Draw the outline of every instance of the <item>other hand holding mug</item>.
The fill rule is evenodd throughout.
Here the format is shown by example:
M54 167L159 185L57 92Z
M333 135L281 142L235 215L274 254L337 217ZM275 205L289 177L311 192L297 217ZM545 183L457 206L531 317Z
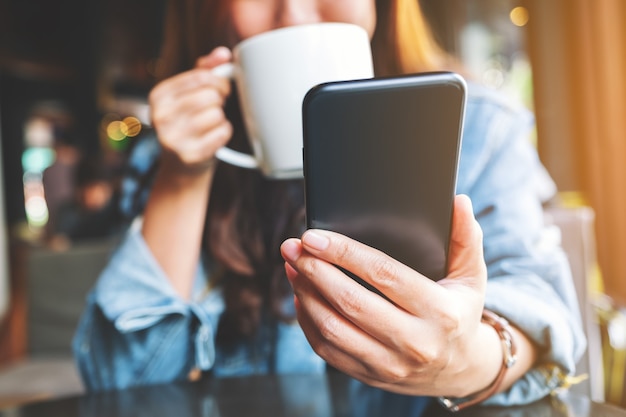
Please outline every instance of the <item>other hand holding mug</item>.
M273 178L302 178L302 100L310 88L324 82L368 78L373 77L373 68L369 38L367 32L359 26L345 23L317 23L282 28L260 34L240 42L233 50L233 62L221 65L213 69L214 74L225 76L235 80L246 128L254 155L244 154L223 146L217 151L216 157L225 162L246 168L258 168L267 176Z

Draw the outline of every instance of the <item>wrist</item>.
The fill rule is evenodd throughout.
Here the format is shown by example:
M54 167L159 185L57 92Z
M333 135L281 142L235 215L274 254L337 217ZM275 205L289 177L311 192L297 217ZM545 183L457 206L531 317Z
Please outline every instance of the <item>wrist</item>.
M205 187L211 181L217 165L217 160L213 159L202 164L194 165L188 165L183 162L174 155L170 154L164 153L159 160L159 164L156 175L156 181L163 186L177 188L184 187L184 188L197 186L198 187Z
M493 350L487 347L478 354L483 357L492 359L488 362L492 365L484 364L480 361L475 361L476 365L473 371L475 375L480 375L482 381L491 381L489 382L477 382L477 385L483 387L471 394L459 398L439 397L439 402L451 411L458 411L462 409L481 402L490 397L501 389L508 371L515 363L517 359L517 350L512 329L508 322L503 318L487 310L484 310L481 321L481 332L487 331L490 336L478 336L479 340L486 340L489 347L497 347L493 351L498 359L495 362L492 355L487 353ZM493 334L495 334L498 344L494 344ZM498 365L494 369L490 369L493 364ZM477 346L483 345L478 342Z

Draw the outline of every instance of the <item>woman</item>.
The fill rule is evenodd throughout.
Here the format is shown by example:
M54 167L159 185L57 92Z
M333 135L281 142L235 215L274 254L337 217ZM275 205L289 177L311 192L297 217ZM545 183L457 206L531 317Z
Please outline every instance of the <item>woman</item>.
M210 69L231 59L229 48L249 36L283 26L324 21L341 21L362 25L371 36L377 76L442 69L447 61L436 48L415 0L257 0L169 1L162 63L163 79L150 94L152 118L159 146L154 148L160 159L148 173L151 187L144 209L140 191L135 205L144 214L131 229L92 292L73 346L87 387L97 389L179 380L206 372L219 376L269 372L323 372L325 362L371 385L401 394L466 398L465 405L485 400L491 403L512 404L533 401L564 384L584 346L573 288L564 256L558 247L542 241L541 203L554 189L527 140L532 118L493 94L474 86L470 87L458 185L459 197L455 200L449 276L437 284L378 252L342 236L325 231L309 231L300 239L287 239L303 233L303 201L301 181L271 181L256 173L217 163L213 154L222 145L247 150L235 96L228 81L210 73ZM341 273L334 264L353 271L383 291L392 304L361 287ZM503 327L503 322L480 317L485 307L508 319L512 325ZM502 338L510 337L514 348L502 346ZM515 353L518 361L505 361ZM454 409L455 400L444 401Z

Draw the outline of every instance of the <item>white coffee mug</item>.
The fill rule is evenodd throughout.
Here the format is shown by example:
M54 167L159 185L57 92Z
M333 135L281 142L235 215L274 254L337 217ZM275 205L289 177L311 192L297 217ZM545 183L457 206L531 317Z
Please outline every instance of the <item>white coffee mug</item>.
M365 29L353 24L328 22L293 26L266 32L244 40L233 48L233 62L212 69L215 74L235 79L245 125L254 155L241 153L226 147L220 148L216 155L218 159L236 166L260 169L265 176L273 178L302 178L302 101L309 88L324 82L369 78L373 77L373 67L369 37Z

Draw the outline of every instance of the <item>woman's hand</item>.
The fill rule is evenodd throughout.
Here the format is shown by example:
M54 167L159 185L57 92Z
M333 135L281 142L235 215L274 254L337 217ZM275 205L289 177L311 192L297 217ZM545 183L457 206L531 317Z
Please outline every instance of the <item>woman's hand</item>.
M449 259L449 274L445 279L435 282L382 253L339 234L318 230L306 231L301 240L289 239L282 244L281 251L286 263L287 275L294 289L298 320L315 351L334 367L366 383L399 393L422 395L445 395L462 397L487 387L496 376L502 362L502 350L495 330L480 322L484 299L487 276L482 249L482 231L473 216L470 199L465 196L456 196ZM337 266L351 271L381 291L390 301L366 289L345 275Z
M216 151L228 142L232 134L232 126L225 116L223 108L225 99L230 93L230 80L213 74L211 69L230 60L232 55L226 47L218 47L208 55L199 58L194 69L179 74L161 82L151 92L149 98L151 117L170 169L177 169L185 173L204 172L212 166Z
M162 82L153 89L149 97L152 121L163 149L159 165L143 215L142 233L150 250L177 292L185 299L190 297L194 278L198 265L209 197L213 180L215 152L231 138L232 128L223 111L223 104L230 91L230 80L214 75L210 69L231 60L231 53L227 48L219 47L207 56L199 58L194 69L177 75Z

